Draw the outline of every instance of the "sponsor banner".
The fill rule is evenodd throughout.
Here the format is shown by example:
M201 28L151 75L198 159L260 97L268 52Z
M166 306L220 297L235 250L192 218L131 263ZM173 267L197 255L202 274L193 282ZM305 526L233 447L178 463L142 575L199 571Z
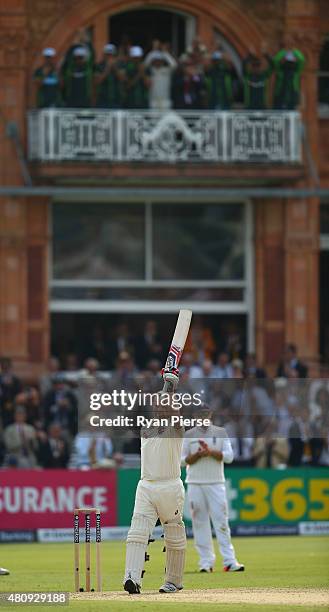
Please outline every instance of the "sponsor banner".
M321 535L329 535L329 522L317 523L305 523L289 525L260 525L256 524L250 525L243 524L239 525L233 525L231 529L232 535L236 537L260 536ZM39 542L45 543L62 542L69 543L73 541L73 533L72 529L39 529L36 533L32 532L14 532L10 531L4 532L0 532L0 542L25 542L37 540ZM102 529L102 541L126 541L129 526L125 527L106 527ZM156 527L153 532L152 537L157 540L161 540L163 533L162 527ZM193 532L191 526L186 525L186 535L188 539L193 538ZM84 543L84 531L80 529L80 542ZM92 544L95 540L95 530L91 530L91 538ZM2 541L1 533L5 536ZM213 537L215 537L214 531L212 531Z
M73 525L71 528L61 529L37 529L37 540L44 543L51 542L73 542ZM115 533L118 528L104 527L102 529L102 541L107 541L116 539L120 540L124 540L124 533L127 533L128 529L119 528L119 534ZM84 543L85 539L85 534L84 529L80 528L80 543ZM95 543L95 529L90 529L91 542Z
M226 484L230 523L232 527L236 525L243 525L243 530L249 525L269 525L270 530L276 525L290 525L294 534L298 522L313 522L329 521L329 469L325 468L308 468L282 469L226 468ZM118 473L118 521L120 525L126 525L130 523L134 502L135 492L140 473L138 469L122 470ZM190 510L187 495L184 510L184 519L187 525L191 524ZM183 481L185 478L185 470L183 470Z
M299 531L300 535L313 535L311 536L318 535L329 535L329 521L325 521L321 522L313 522L309 523L303 522L299 523Z
M102 526L116 525L117 520L116 505L116 470L91 470L87 471L69 470L2 470L0 484L0 523L2 528L15 530L26 529L73 528L73 508L94 507L100 508ZM95 519L92 515L92 526Z
M273 525L280 524L294 525L300 522L329 521L329 469L316 468L306 468L278 470L272 469L232 469L226 471L227 483L227 491L231 523L244 524L252 523Z
M32 542L36 541L36 532L31 530L12 530L8 531L0 530L0 543L11 543L18 542L16 543L28 542Z
M69 529L37 529L37 541L45 543L48 542L73 542L73 528ZM125 541L129 530L129 526L124 527L105 527L101 529L102 541ZM153 532L153 537L156 539L160 539L163 533L162 527L156 527ZM83 528L80 531L80 542L84 543L85 534ZM95 530L91 529L91 542L95 543Z
M249 525L244 524L240 525L233 525L231 529L232 536L255 536L296 535L298 534L298 524L288 525L268 525L270 524L258 525L259 524Z

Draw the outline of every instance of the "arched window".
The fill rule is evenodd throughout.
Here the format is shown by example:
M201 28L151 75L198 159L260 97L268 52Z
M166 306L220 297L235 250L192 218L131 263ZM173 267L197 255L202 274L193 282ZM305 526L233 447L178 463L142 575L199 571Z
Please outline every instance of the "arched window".
M125 44L141 45L146 52L151 50L153 41L157 39L164 43L169 43L172 52L177 56L184 52L191 43L196 31L196 27L195 18L188 14L177 11L168 10L160 8L151 7L132 10L128 10L114 15L109 18L108 27L109 40L118 46Z

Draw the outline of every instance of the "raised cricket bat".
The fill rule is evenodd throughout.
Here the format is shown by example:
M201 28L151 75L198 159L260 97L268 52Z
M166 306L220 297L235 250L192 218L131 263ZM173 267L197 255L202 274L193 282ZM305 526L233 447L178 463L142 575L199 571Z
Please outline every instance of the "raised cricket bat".
M189 330L192 316L192 310L182 309L179 313L174 334L172 340L165 365L165 368L178 368L179 363L182 355ZM172 384L169 382L165 382L163 390L164 392L168 392L172 391Z

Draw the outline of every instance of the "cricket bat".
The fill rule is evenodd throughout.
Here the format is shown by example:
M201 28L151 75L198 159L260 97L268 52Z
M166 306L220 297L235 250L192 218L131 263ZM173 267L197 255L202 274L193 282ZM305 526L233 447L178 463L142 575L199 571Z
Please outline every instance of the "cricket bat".
M193 311L185 309L181 309L177 321L176 326L170 347L165 365L165 368L178 368L179 363L182 355L189 330ZM169 392L173 390L173 385L169 382L165 382L163 389L163 392Z

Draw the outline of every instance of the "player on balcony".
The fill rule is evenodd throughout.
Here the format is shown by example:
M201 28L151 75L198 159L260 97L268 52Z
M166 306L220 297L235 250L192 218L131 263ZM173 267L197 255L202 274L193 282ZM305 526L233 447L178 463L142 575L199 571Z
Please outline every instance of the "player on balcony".
M283 48L273 58L275 73L274 98L274 108L281 110L293 110L297 108L300 100L301 77L305 64L305 58L303 54L300 50L292 48Z
M266 48L262 47L262 57L258 57L253 47L251 47L248 54L243 62L243 73L244 95L244 105L247 110L263 110L269 107L268 93L270 80L274 66L273 61L270 55L266 53Z
M34 81L36 85L37 93L36 91L37 105L38 108L52 108L62 106L62 99L60 87L60 80L58 71L56 67L56 49L49 47L44 49L42 53L44 60L43 64L34 72Z
M109 43L104 46L103 60L95 66L96 101L96 106L100 108L117 109L122 106L122 83L124 76L123 72L120 68L117 56L117 50L115 45Z

